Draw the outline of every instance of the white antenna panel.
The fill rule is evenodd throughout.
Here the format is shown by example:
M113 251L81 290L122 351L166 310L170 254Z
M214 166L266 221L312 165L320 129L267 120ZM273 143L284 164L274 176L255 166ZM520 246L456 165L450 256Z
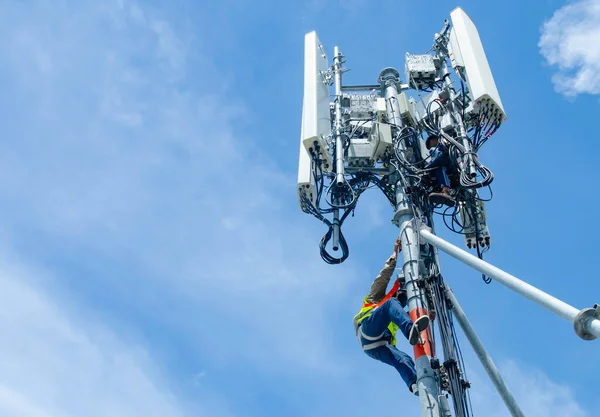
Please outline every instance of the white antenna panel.
M313 173L311 159L302 141L303 137L303 129L301 126L301 138L299 150L298 177L298 202L302 210L303 208L303 196L304 194L313 206L316 204L316 185Z
M315 31L305 34L304 95L303 100L298 171L298 202L302 209L304 195L311 204L316 205L316 185L313 173L313 163L309 151L315 148L314 142L317 141L320 147L321 158L324 162L322 167L323 171L330 171L332 167L332 162L328 144L323 138L329 136L331 132L331 126L329 100L329 87L324 82L324 74L329 68L328 61Z
M309 153L315 149L315 142L317 142L323 163L322 167L323 171L331 171L333 167L331 155L327 139L331 133L330 97L329 84L326 78L329 68L328 60L315 31L305 34L304 90L302 118L302 142Z
M467 81L474 103L474 110L477 112L491 110L490 116L496 112L500 122L506 121L506 117L499 94L497 89L476 27L470 18L459 6L458 7L451 12L452 29L450 35L450 48L452 52L452 63L454 67L464 67L467 77Z

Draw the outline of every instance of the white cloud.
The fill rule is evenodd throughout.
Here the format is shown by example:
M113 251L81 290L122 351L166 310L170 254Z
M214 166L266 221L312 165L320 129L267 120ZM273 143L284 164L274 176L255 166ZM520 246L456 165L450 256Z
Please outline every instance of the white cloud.
M3 23L0 34L16 42L0 55L0 67L14 82L12 131L0 145L0 166L4 174L0 183L1 213L12 221L6 232L16 240L24 227L39 231L57 244L87 249L122 261L134 274L124 277L100 276L88 278L107 291L121 293L136 290L142 281L146 293L159 294L168 301L164 309L147 306L143 297L127 298L120 301L145 311L148 319L168 321L195 341L198 354L208 360L232 360L238 364L254 364L266 371L287 372L341 372L345 366L331 353L327 316L344 294L344 285L361 271L349 263L333 269L318 258L318 241L324 231L318 222L299 212L295 198L295 175L284 173L257 144L261 133L243 129L253 113L221 81L221 74L200 51L209 34L188 32L185 17L168 22L162 14L134 2L123 1L97 7L66 1L61 7L4 5L10 20ZM187 317L204 315L208 309L216 319L201 324ZM235 329L220 336L221 348L215 350L212 335ZM40 65L37 51L45 51ZM244 350L238 349L239 340L244 340Z
M529 417L587 417L591 416L579 403L572 389L568 386L555 381L549 378L546 372L536 369L513 360L508 360L497 364L500 372L514 396L524 414ZM489 417L509 417L510 414L483 370L479 368L477 372L470 372L472 385L471 396L475 413ZM472 360L477 360L473 355Z
M140 416L173 417L194 415L170 393L145 349L124 344L107 328L93 319L65 309L58 300L53 300L35 288L32 281L42 281L48 279L46 272L27 268L6 257L7 249L3 248L3 255L0 259L0 304L0 332L2 339L0 346L0 415L15 417L56 417L60 416L119 417Z
M556 91L570 97L585 93L592 94L600 94L600 49L596 46L600 44L600 0L580 0L571 3L557 10L549 20L544 23L539 45L542 54L550 65L558 67L558 71L552 78Z
M497 366L526 417L595 417L597 413L586 411L576 393L566 383L552 379L547 375L553 372L525 365L515 360L497 361ZM395 398L395 402L391 405L393 412L401 415L414 416L421 415L418 400L409 392L398 374L393 368L366 357L358 359L357 366L361 368L355 371L354 380L361 380L359 392L361 401L327 402L314 410L314 415L364 415L372 412L372 403L362 399L378 399ZM470 348L463 345L467 367L467 375L471 385L470 394L474 416L497 417L507 417L511 416L474 354L466 351ZM347 387L341 384L331 388L331 395L342 397L350 394ZM369 378L360 378L369 374ZM402 343L401 348L407 345Z

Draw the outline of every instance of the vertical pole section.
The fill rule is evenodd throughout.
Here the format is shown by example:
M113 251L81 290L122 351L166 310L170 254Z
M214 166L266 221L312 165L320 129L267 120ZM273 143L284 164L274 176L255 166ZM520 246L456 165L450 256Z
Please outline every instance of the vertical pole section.
M577 334L586 340L591 340L600 336L600 320L597 318L600 313L591 309L585 309L581 311L570 305L494 266L455 246L433 234L428 229L422 228L420 232L421 237L432 245L504 285L550 311L574 324Z
M334 103L335 117L334 126L336 149L335 161L336 165L336 186L341 187L344 183L344 142L342 138L342 114L341 110L342 92L341 88L342 84L341 75L342 77L342 56L337 46L334 47L334 61L333 65L335 97ZM339 236L340 232L339 219L339 209L335 208L333 214L334 219L333 224L333 235L332 246L334 251L337 251L339 247ZM335 201L335 204L339 204L339 201Z
M447 290L446 294L453 306L453 313L466 336L472 346L480 361L506 406L513 417L525 417L512 394L505 383L493 361L485 349L483 344L475 332L456 298L451 290Z
M339 218L339 209L335 209L333 215L333 224L332 222L333 227L332 248L336 252L339 248L339 237L340 233Z
M342 115L341 110L342 92L341 88L342 84L341 75L342 77L342 56L337 45L334 49L334 61L333 66L334 74L335 96L334 106L335 112L335 123L336 155L336 182L339 187L344 183L344 145L342 137Z
M403 271L406 281L406 287L408 298L409 315L413 321L423 315L428 314L427 307L424 303L420 288L418 287L420 254L418 230L415 226L415 220L412 205L405 192L404 187L408 185L399 180L396 187L396 212L393 220L399 226L403 260ZM424 331L422 334L423 344L417 344L414 348L415 365L422 417L440 417L440 408L438 402L438 385L433 371L431 367L431 344L428 338L428 332ZM402 127L402 122L397 97L400 81L398 72L391 68L386 68L381 73L379 78L385 95L388 122L398 128ZM404 144L400 144L402 153L406 150Z
M442 63L441 70L442 77L445 86L450 95L450 99L452 108L452 115L458 128L459 137L466 152L465 153L463 161L463 167L471 178L476 177L476 171L471 152L472 152L472 145L469 139L464 125L464 121L462 117L462 110L458 109L456 99L457 95L452 84L445 55L438 55Z

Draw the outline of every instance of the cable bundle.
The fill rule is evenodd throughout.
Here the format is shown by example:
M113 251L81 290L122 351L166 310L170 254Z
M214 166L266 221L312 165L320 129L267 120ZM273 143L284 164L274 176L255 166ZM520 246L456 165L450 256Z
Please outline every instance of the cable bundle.
M438 324L440 331L440 336L445 360L444 365L448 378L449 392L451 393L456 417L468 417L472 416L472 407L469 393L467 389L469 386L465 371L464 359L458 341L451 311L452 306L449 303L444 292L448 290L439 272L429 280L428 287L431 293L436 313L439 319Z

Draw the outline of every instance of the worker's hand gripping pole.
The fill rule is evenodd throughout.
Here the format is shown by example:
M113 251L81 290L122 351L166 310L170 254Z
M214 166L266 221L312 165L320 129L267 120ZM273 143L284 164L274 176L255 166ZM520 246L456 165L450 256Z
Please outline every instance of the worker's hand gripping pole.
M590 340L600 337L600 308L596 307L580 310L517 278L459 248L440 238L424 227L420 231L420 236L430 244L466 264L531 300L550 311L574 324L576 333L585 340Z

